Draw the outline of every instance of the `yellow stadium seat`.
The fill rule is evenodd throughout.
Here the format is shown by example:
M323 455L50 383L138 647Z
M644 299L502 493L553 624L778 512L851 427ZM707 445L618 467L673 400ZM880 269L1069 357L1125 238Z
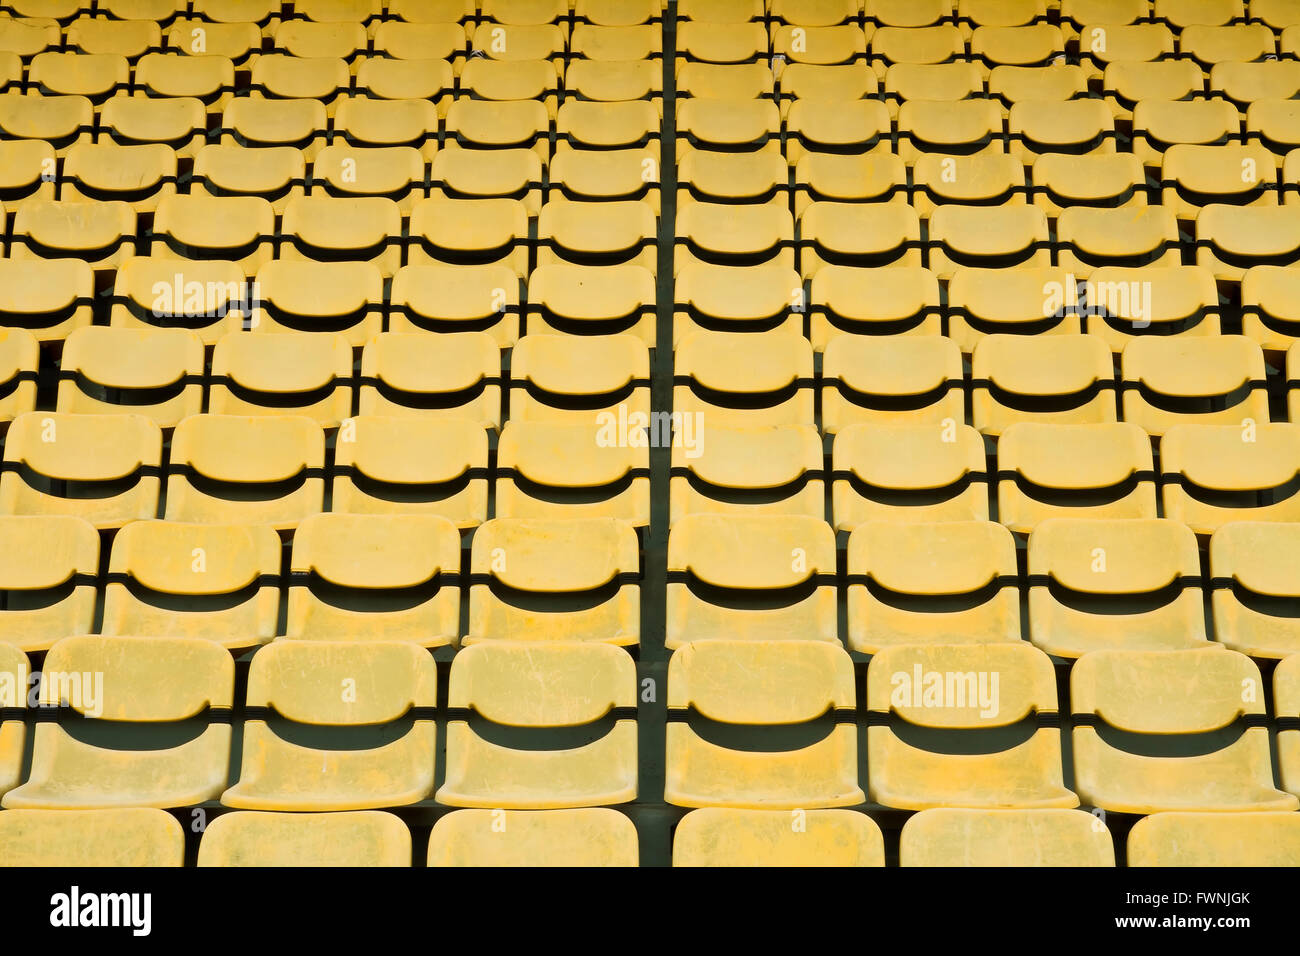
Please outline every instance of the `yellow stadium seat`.
M1073 732L1076 788L1084 801L1107 811L1142 814L1163 811L1257 811L1296 810L1300 799L1274 788L1267 728L1254 724L1242 726L1243 717L1265 714L1262 683L1257 667L1244 655L1212 646L1203 649L1177 651L1100 650L1082 656L1072 669L1070 688L1075 721ZM1182 738L1183 746L1150 747L1130 744L1136 735ZM1223 730L1240 729L1225 746ZM1207 740L1203 737L1213 731L1221 731Z
M947 418L935 424L876 425L872 424L851 425L836 433L833 450L833 511L836 530L850 531L868 521L898 521L917 522L987 520L989 516L984 444L978 430Z
M209 412L220 415L269 416L299 415L309 417L324 427L333 427L350 414L352 397L350 349L342 335L323 332L309 335L290 332L247 333L234 331L219 339L213 352Z
M528 334L519 340L512 351L511 367L510 417L512 422L544 422L595 427L608 418L624 417L631 424L639 419L642 428L650 422L650 364L648 348L634 336L628 334L575 337L552 334Z
M1213 274L1200 266L1173 265L1132 268L1107 266L1095 269L1083 287L1088 334L1105 338L1113 352L1120 353L1131 340L1152 333L1169 337L1189 336L1212 338L1220 334L1219 296Z
M290 567L287 638L316 641L408 641L427 647L454 644L458 637L460 590L460 538L454 524L439 515L318 514L304 519L295 532Z
M158 808L133 807L129 808L83 810L47 810L33 809L11 810L0 814L0 867L181 867L184 856L184 831L174 816Z
M24 204L17 212L10 237L10 256L15 259L45 258L50 259L75 258L86 262L97 270L116 269L134 250L137 223L136 214L128 203L117 201L40 201Z
M215 642L194 638L179 638L70 636L58 641L45 656L40 704L95 720L142 724L179 723L196 717L205 727L191 731L184 743L161 749L109 749L83 741L56 722L43 722L36 728L31 770L27 782L6 794L0 802L6 809L90 810L105 807L184 807L216 798L226 781L231 737L230 725L213 719L213 711L231 708L234 688L234 664L229 652Z
M828 434L834 434L850 426L860 424L938 424L946 420L957 422L964 420L961 352L952 340L938 335L894 336L873 337L843 334L832 337L824 353L821 384L822 428ZM880 270L889 273L902 270Z
M15 417L7 432L4 454L5 471L0 480L0 514L23 515L76 515L103 529L117 528L130 521L155 517L158 505L161 466L162 436L158 425L141 414L96 415L55 412L27 412Z
M1300 623L1289 613L1288 604L1300 594L1300 588L1291 580L1296 563L1294 557L1300 547L1300 525L1279 522L1233 521L1220 526L1210 538L1209 561L1212 613L1216 639L1230 648L1255 658L1283 658L1300 652Z
M1291 812L1213 813L1183 812L1163 812L1144 817L1135 824L1128 836L1127 865L1133 867L1292 867L1300 864L1300 814Z
M1156 482L1151 445L1147 433L1134 423L1076 424L1048 424L1025 422L1009 426L999 437L997 451L998 519L1014 531L1027 534L1048 518L1127 519L1156 518ZM1059 454L1062 446L1072 449L1068 458Z
M1079 804L1077 796L1063 786L1059 728L1034 724L1040 716L1054 716L1057 709L1056 685L1050 661L1043 652L1024 643L992 644L897 645L881 649L871 660L866 680L867 709L888 721L868 727L869 796L876 802L895 808L923 810L931 807L954 806L982 809L1072 808ZM960 746L958 739L1017 725L1024 731L986 739L975 753ZM950 741L949 749L937 750L923 745L939 746L942 738Z
M200 844L197 865L203 867L403 867L411 865L411 834L406 825L395 815L378 811L347 811L313 814L235 811L220 815L207 825Z
M165 516L168 520L212 524L268 524L279 529L292 529L303 517L323 511L325 436L320 426L309 417L294 415L244 417L235 415L205 414L184 419L176 428L171 445Z
M759 334L702 330L688 334L679 344L674 355L674 412L702 415L713 424L738 425L814 424L813 351L807 340L781 331Z
M1110 834L1101 818L1077 809L986 809L930 808L907 819L900 837L899 863L905 867L1110 867L1115 866L1115 853Z
M690 642L716 639L836 641L835 544L831 527L818 516L783 514L736 515L712 513L685 514L674 523L669 536L665 646L673 650Z
M542 810L612 805L633 801L637 794L637 683L633 660L622 648L592 643L491 641L464 648L452 662L447 705L453 709L447 728L447 773L436 799L444 805L485 809ZM601 735L577 747L559 731L586 726L593 736L596 722L608 723ZM512 746L506 728L526 728L530 749ZM558 746L554 749L537 749L547 737L547 729Z
M864 799L857 772L858 750L856 727L847 720L854 713L855 693L852 663L846 651L834 644L814 641L736 641L723 639L692 643L678 649L669 660L665 800L672 805L691 807L730 807L759 810L808 810L859 805ZM721 724L749 726L755 734L746 750L729 746ZM784 736L778 725L802 724L795 741ZM761 736L770 741L763 750L755 749Z
M222 335L240 330L250 303L244 271L233 262L180 259L163 256L133 257L127 259L116 272L110 323L112 327L134 331L149 330L186 329L197 335L205 348L214 345Z
M243 758L239 781L220 796L222 804L240 809L287 811L361 810L404 805L426 799L432 792L436 758L434 721L428 712L437 704L436 668L432 656L419 645L397 642L294 641L277 641L258 650L248 671L247 707L268 709L245 716ZM351 742L371 744L358 750L299 743L285 736L292 724L349 729ZM318 733L306 739L327 743L328 736Z
M79 143L70 148L64 162L64 178L63 199L114 201L127 202L136 213L150 213L155 210L160 197L174 194L177 169L176 157L171 148L160 144L130 146Z
M1199 559L1195 535L1183 525L1164 519L1086 519L1054 518L1042 521L1029 537L1028 556L1030 637L1036 645L1056 657L1075 658L1095 649L1170 650L1203 647L1206 639Z
M830 352L829 342L841 332L854 334L842 338L851 339L874 337L874 345L881 346L904 335L936 337L941 335L939 282L933 273L921 267L900 265L880 268L859 268L831 265L822 267L813 275L810 287L811 339L816 350Z
M389 296L388 331L393 332L430 332L485 331L502 348L512 347L518 337L518 320L521 280L513 270L503 265L447 265L425 262L403 266L393 279ZM509 204L520 213L522 235L527 236L527 218L516 204Z
M428 858L429 867L522 867L559 866L592 867L637 866L639 855L637 832L630 818L612 808L576 808L545 810L464 809L443 815L430 831Z
M559 332L582 335L603 336L612 333L626 333L638 337L648 348L655 345L655 276L648 270L638 265L588 266L562 263L538 266L528 278L528 320L533 332Z
M862 524L850 534L847 550L848 647L871 655L886 647L902 644L1016 643L1020 641L1019 591L1014 539L1004 526L991 522L900 523L881 521Z
M1076 334L1083 330L1077 311L1078 284L1070 270L1046 266L1009 269L969 267L963 266L955 270L948 285L948 335L957 342L963 353L972 353L983 338L992 334L1008 334L1031 337Z
M359 348L382 329L383 276L374 264L363 262L319 262L278 259L259 268L255 278L258 296L252 315L252 327L258 331L276 332L295 331L312 333L324 337L335 334L353 348Z
M275 214L270 202L258 196L216 196L195 193L163 197L155 214L149 254L154 257L170 255L186 259L231 261L237 263L250 278L261 266L274 259Z
M0 646L11 646L23 652L47 650L54 642L69 634L90 632L94 616L94 581L99 569L98 538L92 526L80 518L62 515L0 516L0 534L9 546L0 559L0 585L7 597L6 606L0 613L3 629ZM17 697L26 699L26 685ZM0 706L21 706L17 701Z
M470 331L433 335L415 332L383 332L366 343L361 356L360 414L467 420L487 428L498 429L501 417L500 350L488 332Z
M1176 425L1169 428L1161 441L1162 497L1165 516L1185 522L1199 534L1210 534L1229 521L1294 521L1300 513L1300 497L1294 493L1295 476L1300 472L1300 425L1292 423L1245 422L1231 425Z
M1110 349L1102 337L1080 334L1035 336L996 334L982 337L973 351L971 380L973 423L984 435L998 436L1010 426L1023 422L1046 424L1099 424L1117 421L1117 408L1113 392L1115 383Z
M1150 434L1159 436L1178 424L1240 425L1248 421L1266 423L1269 419L1263 355L1258 343L1243 336L1182 337L1174 339L1161 336L1140 336L1131 340L1121 355L1121 374L1125 388L1122 401L1124 419L1142 425Z
M464 640L465 645L500 639L535 642L551 640L608 642L619 646L639 643L640 613L640 559L636 531L626 522L605 518L552 520L493 518L476 530L471 547L469 595L469 628ZM539 598L544 595L562 595L566 600L547 604Z
M878 825L864 813L832 809L758 810L712 807L690 811L678 824L673 837L673 865L679 867L874 867L885 865L883 838Z
M482 423L458 418L398 416L365 414L343 422L336 444L332 481L331 511L361 514L429 514L442 516L461 528L475 527L486 519L488 507L488 437Z
M102 633L108 635L200 637L233 649L246 648L270 641L276 634L281 547L279 537L268 527L188 524L168 521L146 521L127 524L114 538L105 593Z
M185 329L137 329L102 327L82 327L69 335L62 354L57 408L59 412L101 414L129 411L149 418L163 428L172 428L185 416L201 413L204 346L198 335Z

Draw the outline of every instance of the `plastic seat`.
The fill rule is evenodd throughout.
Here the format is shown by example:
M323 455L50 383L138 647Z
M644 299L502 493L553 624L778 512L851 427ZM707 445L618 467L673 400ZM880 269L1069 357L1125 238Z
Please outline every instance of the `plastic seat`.
M1152 435L1160 435L1176 424L1241 424L1248 420L1265 424L1269 418L1263 356L1258 344L1244 336L1220 336L1202 337L1136 337L1125 347L1121 357L1121 373L1125 390L1122 401L1124 420L1139 423Z
M866 59L866 37L858 25L809 25L793 26L773 26L771 33L771 48L774 56L783 56L790 62L824 65L833 65L859 62Z
M688 148L678 160L678 187L684 189L692 201L707 204L704 208L712 208L713 204L765 203L786 190L789 169L784 158L771 150L748 153L722 153Z
M30 331L38 342L61 341L73 330L91 323L95 275L90 265L78 259L68 258L47 260L12 258L0 260L0 326L15 327ZM15 397L27 395L21 386Z
M1129 832L1126 865L1134 867L1292 867L1300 863L1300 814L1291 812L1219 813L1165 812L1150 815L1139 820Z
M1267 728L1247 726L1226 746L1222 733L1206 739L1212 731L1239 727L1242 716L1265 714L1259 671L1249 658L1229 650L1209 647L1181 652L1100 650L1081 657L1071 671L1071 702L1077 722L1073 730L1076 787L1083 801L1111 812L1150 813L1168 810L1197 811L1264 811L1297 809L1300 799L1274 788ZM1175 737L1159 749L1169 755L1154 755L1127 745L1126 735ZM1078 721L1083 715L1090 718L1086 725Z
M1095 815L1074 809L1040 809L1026 810L994 809L930 808L907 819L900 837L899 863L904 867L1109 867L1115 866L1114 846L1104 823Z
M234 664L229 652L215 642L193 638L71 636L58 641L45 656L45 672L65 679L41 681L41 705L95 720L135 724L169 724L189 730L185 742L163 749L109 749L80 740L57 722L44 722L36 727L31 771L27 783L7 793L0 802L7 809L86 810L113 807L184 807L216 798L227 777L231 736L230 724L205 721L212 711L231 708L234 688ZM196 719L203 729L186 725Z
M794 269L772 263L748 267L690 262L682 266L676 278L674 292L674 339L677 344L687 335L702 328L728 332L800 334L802 330L801 304L803 299L802 282Z
M17 415L35 410L40 347L37 338L25 330L0 328L0 392L7 393L0 400L0 421L8 421Z
M1259 343L1268 358L1275 358L1281 353L1291 349L1300 338L1300 330L1297 326L1298 317L1292 305L1294 295L1300 293L1300 270L1278 266L1262 265L1247 270L1242 279L1240 289L1243 334Z
M1218 336L1221 330L1218 291L1210 270L1197 266L1172 265L1133 268L1103 267L1095 270L1083 286L1088 333L1107 340L1112 351L1119 354L1130 341L1152 334L1170 338L1185 336L1211 338Z
M867 521L893 521L920 522L982 520L989 519L983 438L974 428L947 419L942 423L922 425L850 425L836 433L833 451L833 511L836 530L850 531Z
M35 201L53 201L55 197L55 182L51 172L56 169L56 151L50 143L33 139L19 139L0 142L0 188L3 192L6 209L17 210L27 203Z
M435 156L439 117L438 106L427 100L402 95L378 99L357 96L339 102L333 122L334 136L352 146L365 147L409 146L420 150L426 160ZM378 92L408 94L413 90L393 90L381 87ZM378 62L386 63L391 61L369 60L366 66ZM366 78L364 68L357 83ZM437 77L434 82L441 82L445 77ZM371 81L372 93L376 84Z
M162 438L159 426L145 416L131 414L95 415L29 411L16 417L8 429L5 446L6 471L0 479L0 513L18 515L73 515L86 519L98 528L116 528L130 521L155 517L158 504Z
M526 335L516 344L511 361L511 421L598 425L621 418L632 428L650 423L649 352L641 342L629 335L586 337L576 340L564 335Z
M1147 165L1156 165L1170 147L1177 144L1216 145L1226 143L1239 135L1241 128L1241 116L1233 105L1223 100L1211 99L1181 101L1143 100L1133 108L1133 152Z
M276 100L247 97L236 97L227 106L223 114L222 143L228 145L235 144L248 147L275 147L292 146L302 151L305 160L311 161L322 147L328 124L325 105L314 99L296 99ZM336 130L343 118L336 117Z
M341 335L325 333L306 335L294 333L249 333L235 332L222 337L214 348L208 410L215 415L280 416L291 414L309 417L324 427L333 427L350 414L352 397L351 370L351 351Z
M985 207L947 205L936 208L930 218L930 267L941 279L950 278L959 267L990 267L1045 268L1050 264L1049 237L1046 214L1039 207L1028 205Z
M536 153L527 149L472 150L453 145L436 153L431 166L432 195L452 199L478 199L496 197L520 200L531 218L539 213L541 206L542 163ZM423 177L422 165L419 176Z
M944 63L899 63L891 66L885 71L884 86L887 94L894 93L901 102L913 100L955 102L980 96L984 93L985 78L978 64L964 61L955 61Z
M102 634L161 637L174 636L204 638L231 649L249 648L273 639L276 632L279 597L280 540L271 528L190 524L162 521L146 521L127 524L114 538L101 629Z
M91 631L94 617L95 579L99 568L98 537L90 523L76 517L59 515L0 516L0 536L9 544L0 561L0 584L8 599L0 615L4 635L0 640L0 669L11 664L12 650L26 652L46 650L65 635ZM7 789L4 778L9 732L7 723L0 734L0 793ZM17 707L26 699L27 684L21 683L22 690L13 701L5 701L0 693L0 706Z
M406 113L409 120L413 114L425 113L435 119L440 112L445 113L453 96L455 80L453 65L444 58L393 58L373 56L361 62L356 71L356 92L375 99L355 99L342 101L336 110L335 129L340 129L338 115L353 104L360 103L366 106L359 113L376 116ZM428 50L421 43L428 42L438 49L444 41L435 38L430 41L416 40L414 50ZM465 43L462 32L455 40L456 52L462 52ZM375 38L376 52L380 51L382 25ZM383 26L439 26L399 24L390 21ZM393 103L400 104L394 109L385 108Z
M533 642L491 641L464 648L452 662L448 697L449 707L466 710L447 723L447 778L437 792L437 801L445 805L489 809L560 809L621 804L637 798L636 670L631 657L619 647L564 641ZM544 731L585 726L593 737L600 728L605 731L585 746L563 745L564 736ZM530 747L512 746L504 728L525 728ZM479 730L484 723L495 725L490 737ZM540 749L549 735L556 746Z
M764 426L741 428L714 426L697 434L692 421L682 421L672 451L670 490L670 520L675 521L688 514L709 513L745 517L758 514L781 514L806 516L821 520L824 515L824 482L822 476L822 441L814 426Z
M249 65L251 57L261 52L262 32L257 23L244 20L241 12L236 21L213 21L179 18L173 22L166 35L168 50L178 50L182 55L200 57L205 56L226 57L243 69ZM277 1L274 5L277 12L280 5Z
M540 247L537 256L538 266L567 261L578 264L605 265L624 263L639 265L653 272L656 266L656 216L650 203L634 201L587 203L554 198L545 204L538 219L537 232Z
M1266 59L1258 62L1224 62L1216 64L1210 71L1210 88L1220 91L1241 110L1248 110L1249 106L1258 101L1275 101L1292 99L1300 90L1300 65L1291 60Z
M801 215L800 226L802 244L800 268L804 278L814 278L829 265L847 266L856 269L888 267L915 269L922 265L921 219L915 208L901 203L854 202L850 203L820 201L809 204Z
M158 256L128 258L117 271L114 288L114 302L110 315L110 326L131 331L169 331L179 328L196 334L204 346L212 346L223 334L241 329L249 298L244 272L232 262L187 260Z
M640 438L640 422L607 412L585 424L531 421L509 421L502 430L498 446L496 482L496 514L501 517L556 519L590 517L618 518L642 528L650 522L648 444Z
M534 332L555 332L597 336L626 333L639 339L648 347L655 346L655 280L652 273L637 265L601 266L584 266L565 263L538 266L528 278L528 321Z
M411 865L411 835L405 823L395 815L376 811L348 811L312 814L236 811L223 814L209 823L200 842L197 866L204 867L404 867Z
M781 332L759 334L702 330L687 335L678 345L675 355L673 412L705 415L713 424L741 426L752 425L813 424L813 355L811 345L804 338Z
M440 333L483 330L502 348L511 347L518 338L518 317L521 281L513 270L503 265L447 265L424 262L405 266L393 278L389 295L388 329L392 332L429 332ZM527 219L518 204L507 204L521 214L523 236L527 235Z
M1048 518L1137 519L1157 517L1156 483L1149 437L1140 427L1127 421L1102 424L1049 424L1026 422L1010 425L998 439L997 459L999 520L1014 531L1028 533ZM1059 453L1063 446L1072 449L1068 458Z
M296 0L294 10L296 14L312 21L332 23L367 23L372 19L379 18L383 12L383 4L378 0Z
M56 202L38 201L23 205L16 214L10 237L10 256L15 259L79 259L99 270L114 269L135 251L136 215L129 204L122 202L72 201Z
M528 867L551 866L598 867L629 867L637 865L639 854L636 829L629 818L616 810L605 808L574 808L536 811L488 809L460 810L440 817L430 832L428 863L429 867Z
M304 155L296 148L290 146L249 148L237 145L213 144L202 148L195 156L191 181L191 192L204 193L210 196L255 196L269 201L275 213L282 214L290 199L304 195L307 182Z
M45 50L58 47L61 40L59 24L52 18L44 17L39 18L17 17L10 16L0 26L0 51L17 54L24 59L28 59Z
M571 60L565 75L566 92L588 101L609 103L625 101L650 100L662 95L662 70L654 59L605 61L593 59ZM575 34L574 51L580 49ZM657 30L653 37L657 45L659 36ZM567 101L562 111L573 101Z
M443 263L465 266L503 265L514 271L518 278L523 278L528 270L529 217L524 203L513 199L454 199L432 198L415 203L410 217L409 234L412 241L407 248L407 266ZM509 303L508 295L517 297L518 283L517 279L499 287L500 295L493 295L493 305L485 314L501 311L501 306ZM431 293L420 294L422 300ZM476 318L485 313L474 312Z
M871 337L845 334L834 337L826 347L823 360L821 394L823 431L832 435L850 426L860 424L939 424L947 420L958 422L965 420L961 352L951 340L937 335Z
M1105 341L1098 336L1069 334L1040 336L996 334L983 337L975 347L972 359L972 399L973 423L983 434L997 436L1010 426L1020 422L1067 424L1091 424L1117 421L1111 353Z
M235 86L235 70L233 62L228 57L216 56L193 57L176 54L150 53L142 57L135 70L136 85L144 91L146 95L191 98L201 101L209 113L216 113L228 103Z
M217 414L207 414L184 419L177 427L172 439L165 516L168 520L212 524L269 524L279 529L292 529L303 517L323 511L325 438L321 427L309 417L293 415L247 417Z
M795 212L801 219L810 203L819 201L876 203L889 201L900 204L907 203L906 185L907 181L906 166L899 157L888 153L851 154L808 152L799 157L795 167Z
M1245 0L1155 0L1153 16L1167 22L1176 30L1200 25L1217 26L1245 19Z
M857 805L865 800L857 781L857 728L841 719L856 706L852 662L842 647L818 641L737 641L721 639L691 643L675 651L669 662L665 801L676 806L773 810L816 809ZM718 723L749 726L755 748L765 739L765 749L741 749L714 742L715 730L706 726ZM777 725L803 724L791 738ZM808 744L809 730L818 731L815 743Z
M1077 796L1062 785L1061 730L1029 723L1041 715L1054 715L1057 709L1055 680L1049 657L1028 644L919 644L885 647L871 659L866 680L867 707L873 714L888 715L889 722L868 727L869 796L885 806L918 810L946 806L991 809L1072 808L1079 804ZM957 739L979 736L985 737L977 752L931 749L945 733L955 748ZM1018 734L1008 728L1028 723L1028 727ZM903 724L920 729L900 732Z
M273 708L277 719L273 722L256 711L245 720L243 758L239 781L220 796L224 805L241 809L291 811L358 810L404 805L428 798L433 788L436 757L434 720L427 715L437 702L437 678L433 657L417 644L385 641L292 641L277 641L257 651L250 666L246 696L248 708ZM336 729L339 741L371 744L363 748L337 749L326 746L330 738L321 730L309 739L320 742L315 746L300 744L282 733L287 724Z
M1150 62L1174 55L1175 35L1167 25L1160 23L1093 23L1079 25L1078 47L1082 58L1086 58L1092 65L1095 73L1102 73L1111 63L1128 62Z
M294 19L280 22L272 31L272 38L276 49L296 58L339 58L350 61L367 48L367 30L359 23L325 23Z
M88 98L81 96L53 96L9 91L0 93L0 128L8 139L25 139L46 141L61 156L75 142L90 142L94 125L94 106Z
M982 154L971 156L942 157L936 154L919 156L914 165L912 203L922 215L929 215L937 205L949 204L987 206L1025 205L1026 174L1024 165L1015 157L998 153Z
M1274 670L1273 690L1275 715L1279 720L1288 719L1292 722L1289 728L1279 727L1277 738L1280 777L1283 788L1300 797L1300 784L1300 731L1296 730L1294 722L1300 715L1300 669L1296 665L1300 658L1291 654L1288 660L1283 660Z
M252 312L252 328L259 332L303 332L318 336L337 336L353 348L358 348L382 330L383 275L375 264L362 262L326 262L280 259L264 264L256 273L258 300Z
M3 691L0 695L0 705L7 710L15 711L25 706L28 692L30 670L27 656L20 648L8 643L0 643L0 675L3 679ZM26 727L22 719L0 720L0 797L19 784L23 776L23 757L26 738ZM0 850L4 850L8 841L3 834L8 825L5 820L0 820ZM0 858L7 860L10 854L4 853Z
M1195 62L1187 59L1158 59L1149 61L1137 60L1120 60L1110 63L1105 67L1101 83L1107 103L1117 118L1132 121L1134 108L1142 101L1181 101L1205 92L1205 76Z
M385 147L360 150L341 145L330 145L319 152L313 165L312 191L314 196L320 193L337 198L347 198L367 196L391 199L397 202L399 210L406 213L417 198L424 198L424 160L419 151L411 147Z
M1300 590L1294 582L1295 554L1300 545L1300 527L1289 523L1235 521L1221 525L1210 538L1209 553L1212 594L1212 610L1216 639L1230 648L1255 658L1283 658L1300 651L1300 630L1295 619L1286 613L1285 603L1293 600Z
M149 253L153 256L171 256L199 260L218 260L236 262L249 277L274 258L275 215L271 204L265 199L254 196L215 197L197 193L163 197L154 216L153 239Z
M169 147L160 145L127 146L79 143L70 149L64 162L63 199L114 201L125 201L136 213L152 213L161 197L174 194L177 169L176 156Z
M774 79L772 71L761 62L739 65L682 62L676 70L676 84L678 94L683 97L702 97L714 99L747 99L772 97L774 93Z
M542 642L553 640L635 645L639 640L639 556L636 532L627 522L606 518L588 518L555 520L495 518L484 523L475 533L472 545L468 632L463 640L466 645L495 640ZM546 595L564 595L569 600L548 605L542 599Z
M392 276L401 264L401 247L391 240L401 236L401 215L398 205L390 199L378 197L346 198L319 197L315 195L291 199L285 209L281 231L287 242L279 248L280 259L330 262L370 262L377 266L385 278Z
M320 514L306 517L295 531L290 569L287 638L316 641L408 641L428 648L456 643L458 635L460 592L460 537L454 524L438 515Z
M80 811L58 810L13 810L0 814L0 867L181 867L184 855L184 832L179 822L170 814L160 809L137 807Z
M850 534L847 550L848 647L868 655L899 644L951 644L1020 642L1019 594L1014 540L1005 527L992 522L899 523L883 521L863 523Z
M768 52L769 40L767 32L761 23L720 23L692 21L678 25L676 51L683 60L710 63L745 63L765 60Z
M1291 265L1300 260L1300 225L1295 220L1294 210L1283 207L1241 207L1213 204L1203 208L1196 222L1197 264L1211 268L1218 281L1239 282L1250 267L1257 265Z
M955 340L964 353L972 353L985 338L991 335L1011 335L1037 338L1050 335L1076 335L1083 330L1077 313L1078 285L1073 274L1065 269L1042 266L1029 268L1004 269L961 267L954 272L948 285L948 335Z
M111 142L121 146L156 144L167 146L174 150L179 159L192 158L206 142L207 111L203 101L194 97L174 97L162 98L117 94L102 106L97 143Z
M1027 164L1040 156L1052 153L1068 153L1072 155L1105 155L1115 152L1114 117L1104 103L1091 97L1064 101L1027 100L1015 103L1009 111L1008 130L1012 154Z
M1172 207L1181 219L1195 219L1203 207L1212 203L1225 203L1239 206L1254 205L1272 206L1278 203L1272 156L1266 148L1257 144L1211 146L1174 145L1165 152L1161 173L1164 205Z
M1199 534L1210 534L1229 521L1300 521L1300 498L1293 490L1300 467L1300 425L1262 422L1257 425L1176 425L1168 429L1161 441L1162 501L1166 517L1183 521Z
M690 98L677 105L677 134L679 147L684 144L703 149L726 149L744 151L775 147L770 144L780 135L780 113L775 103L760 99L741 101Z
M968 155L984 152L1006 153L1003 137L1003 117L1000 105L988 99L971 99L953 102L908 100L899 107L897 121L899 139L897 153L910 164L924 153ZM880 36L891 28L886 28L877 33L873 48Z
M162 43L161 31L157 23L149 20L117 20L95 19L80 16L67 26L65 33L68 48L79 53L97 55L119 55L132 62L151 50L160 48Z
M873 99L839 100L810 99L795 101L789 108L785 121L785 151L789 162L796 163L809 153L830 153L856 155L883 155L891 153L891 126L889 109L884 103ZM917 138L905 139L900 133L898 152L904 159L913 160ZM977 115L959 129L959 133L968 132L973 125L976 129L970 135L977 139L983 136L982 117ZM757 122L763 118L761 106L747 112L754 116L755 126L751 128L740 127L748 132L758 132ZM954 121L945 116L936 122L936 127L948 132ZM721 142L705 148L723 148L727 143ZM939 109L950 104L927 104Z
M850 333L848 338L872 338L876 345L884 346L887 340L908 336L937 337L942 333L938 279L932 272L918 266L899 265L885 268L857 268L827 264L813 275L810 288L810 337L815 349L828 352L834 339L846 337L838 333Z
M28 69L28 83L45 95L61 95L84 96L96 104L102 103L120 89L126 88L129 83L130 67L126 57L113 54L86 54L46 51L33 56Z
M61 361L58 412L104 414L130 409L132 414L144 415L163 428L173 427L181 418L201 412L202 401L203 343L195 333L178 329L135 329L82 327L68 336Z
M488 439L483 424L457 418L373 415L364 414L347 421L340 430L332 479L332 510L338 512L393 515L430 514L444 517L460 528L474 527L487 518L488 490Z
M882 73L885 66L900 63L915 63L919 64L946 63L965 54L965 42L960 29L950 24L913 23L905 26L883 25L872 34L871 41L871 58L878 73ZM911 11L903 16L917 16Z
M549 158L548 131L552 118L545 104L532 100L494 101L459 98L450 105L445 120L445 136L465 148L488 149L521 148L533 149L545 163Z
M1174 266L1182 263L1177 220L1172 208L1154 205L1113 208L1072 207L1063 210L1058 218L1056 232L1059 266L1082 278L1088 278L1095 269L1110 266L1123 267Z
M836 642L834 563L836 558L832 528L819 517L787 514L733 514L699 513L680 516L673 524L668 543L668 575L665 646L673 650L693 641L733 638L754 641L789 640Z
M687 813L675 828L673 842L673 866L684 867L861 867L884 866L885 859L882 833L873 820L863 813L840 810L750 810L726 808L704 808ZM795 829L796 820L803 829Z
M382 333L369 341L362 352L360 412L364 415L406 416L470 420L482 428L499 428L501 419L500 378L501 361L497 344L487 332L471 331L438 335L396 332Z
M1163 519L1094 519L1051 518L1040 523L1030 536L1028 554L1030 582L1029 615L1031 638L1036 645L1056 657L1075 658L1094 650L1176 650L1206 646L1200 567L1195 536L1184 525Z
M1086 96L1088 89L1088 74L1085 68L1076 64L1068 64L1057 60L1045 66L1027 66L1005 65L996 66L989 72L988 83L989 93L1011 108L1019 103L1037 100L1049 100L1061 103Z
M468 42L465 28L454 17L443 21L435 17L434 21L417 23L398 20L386 20L376 26L373 37L375 51L384 53L389 57L402 60L438 59L447 60L465 51Z

